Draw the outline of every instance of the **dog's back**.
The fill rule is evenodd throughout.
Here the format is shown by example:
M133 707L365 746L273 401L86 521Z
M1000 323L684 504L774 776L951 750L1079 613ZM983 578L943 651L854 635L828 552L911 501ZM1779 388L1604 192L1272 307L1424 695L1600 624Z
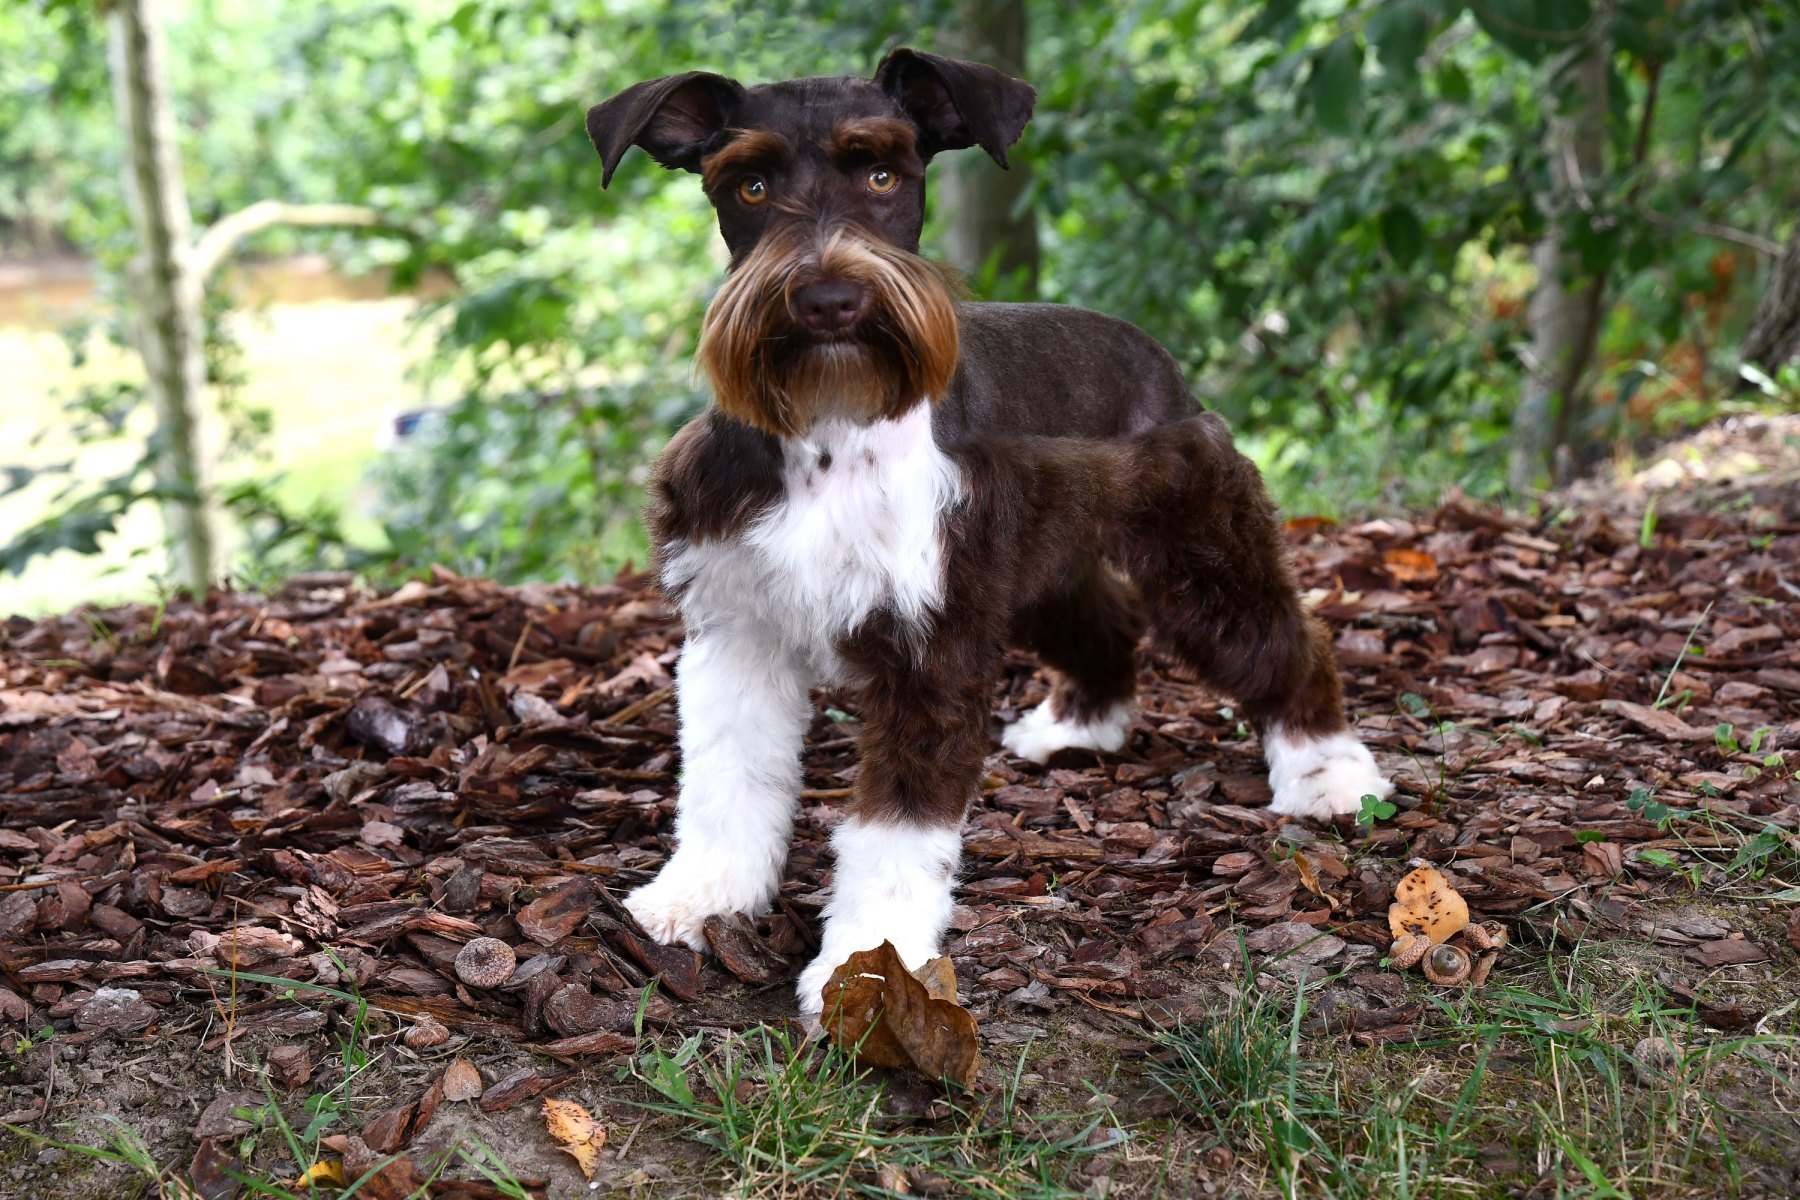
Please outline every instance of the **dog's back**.
M960 346L959 363L947 396L937 403L933 426L942 444L953 445L986 434L1020 434L1092 438L1121 438L1158 425L1191 417L1199 410L1172 355L1149 335L1128 322L1089 310L1053 304L967 303L958 306Z

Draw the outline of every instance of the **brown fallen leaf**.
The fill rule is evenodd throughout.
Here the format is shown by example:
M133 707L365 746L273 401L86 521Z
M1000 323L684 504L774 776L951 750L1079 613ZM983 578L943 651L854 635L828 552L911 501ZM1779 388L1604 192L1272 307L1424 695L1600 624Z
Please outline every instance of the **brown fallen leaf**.
M457 1102L477 1099L483 1094L484 1084L477 1068L465 1058L458 1055L444 1072L442 1084L443 1097L446 1101Z
M600 1153L606 1142L606 1131L584 1107L571 1101L548 1098L542 1102L542 1111L548 1132L559 1148L574 1157L585 1178L592 1182Z
M931 1078L951 1080L972 1089L979 1066L975 1019L955 1001L955 971L947 958L936 959L922 967L918 976L907 970L892 943L886 942L876 949L858 952L837 968L823 990L825 1031L838 1046L854 1051L862 1062L882 1067L913 1070Z
M1440 872L1428 866L1422 866L1409 873L1396 887L1394 900L1389 909L1389 925L1392 936L1397 939L1407 934L1423 934L1434 944L1440 944L1466 927L1469 922L1468 904Z
M1292 859L1302 884L1309 892L1326 901L1330 909L1334 911L1338 908L1338 901L1324 890L1324 886L1319 877L1319 872L1312 858L1304 852L1296 850Z

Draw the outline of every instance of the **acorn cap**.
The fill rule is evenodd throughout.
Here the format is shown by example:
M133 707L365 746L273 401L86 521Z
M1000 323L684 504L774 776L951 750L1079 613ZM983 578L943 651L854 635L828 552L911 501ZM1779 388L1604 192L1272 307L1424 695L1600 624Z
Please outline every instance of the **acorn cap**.
M493 988L501 986L512 976L516 966L516 957L512 947L497 938L481 937L469 941L457 955L453 966L460 981L472 987Z
M1422 969L1429 982L1442 986L1458 984L1468 979L1471 973L1471 962L1468 953L1457 945L1438 945L1423 960Z

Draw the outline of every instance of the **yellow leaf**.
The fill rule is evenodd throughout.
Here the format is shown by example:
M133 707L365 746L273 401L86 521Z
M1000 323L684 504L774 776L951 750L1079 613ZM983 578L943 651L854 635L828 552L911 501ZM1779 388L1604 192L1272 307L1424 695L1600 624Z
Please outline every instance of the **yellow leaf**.
M541 1104L547 1130L559 1148L573 1156L586 1178L591 1182L606 1138L606 1131L584 1107L571 1101L548 1098Z
M1390 931L1396 939L1406 934L1424 934L1433 945L1440 944L1469 925L1469 915L1466 902L1442 874L1430 867L1422 866L1410 873L1396 886L1394 901L1389 910Z
M292 1189L300 1189L324 1185L341 1188L346 1182L341 1162L335 1161L321 1160L316 1162L290 1185Z

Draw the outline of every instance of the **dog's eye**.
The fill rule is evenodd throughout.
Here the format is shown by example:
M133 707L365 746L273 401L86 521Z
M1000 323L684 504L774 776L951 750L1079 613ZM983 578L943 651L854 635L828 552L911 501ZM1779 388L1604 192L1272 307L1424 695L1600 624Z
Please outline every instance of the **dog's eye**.
M898 185L898 177L891 171L884 167L875 167L868 173L867 182L869 189L878 194L885 194L890 192Z
M737 195L742 202L753 205L762 203L768 196L768 188L766 182L760 177L751 176L746 178L739 183L737 189Z

